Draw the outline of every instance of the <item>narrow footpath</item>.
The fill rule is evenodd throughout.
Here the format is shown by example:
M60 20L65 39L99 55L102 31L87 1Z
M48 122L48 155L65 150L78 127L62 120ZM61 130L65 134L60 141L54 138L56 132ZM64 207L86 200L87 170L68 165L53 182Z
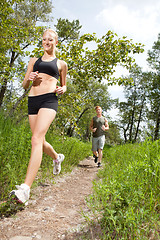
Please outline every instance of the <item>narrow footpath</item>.
M51 185L49 184L39 186L31 191L31 199L29 200L29 204L24 210L19 212L13 217L5 218L0 220L0 240L38 240L36 239L44 240L73 240L77 239L82 226L83 226L84 220L81 214L81 211L87 212L88 210L85 199L92 191L92 185L93 180L97 178L97 174L98 170L97 166L94 162L93 157L89 157L81 161L78 167L74 168L72 172L64 175L56 176L55 179L56 183Z

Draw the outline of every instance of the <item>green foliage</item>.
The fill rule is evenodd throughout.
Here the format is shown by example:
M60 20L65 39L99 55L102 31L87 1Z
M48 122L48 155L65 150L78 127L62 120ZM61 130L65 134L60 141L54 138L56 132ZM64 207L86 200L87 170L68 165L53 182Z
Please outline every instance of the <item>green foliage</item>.
M142 128L146 119L147 108L148 100L147 102L148 92L148 87L150 84L151 73L145 73L137 66L133 66L135 67L131 69L130 74L127 79L132 79L133 83L128 85L124 87L125 100L124 102L120 102L118 107L119 109L119 114L120 118L117 124L122 129L124 134L125 142L135 142L138 140L142 140L142 136L141 134Z
M52 9L52 2L49 0L44 0L34 1L30 0L12 1L6 1L2 0L0 7L0 18L1 24L0 29L1 33L0 42L0 51L1 49L0 59L0 108L3 103L4 97L7 93L8 86L17 78L20 83L24 76L25 67L25 61L24 57L26 57L29 55L28 48L31 45L38 44L41 35L44 28L37 23L40 21L46 21L50 20L49 15Z
M160 53L159 55L160 51L160 33L158 36L158 40L155 42L154 43L152 48L153 49L148 51L148 56L147 60L150 66L155 72L155 69L158 74L160 70Z
M160 34L158 35L158 39L153 45L152 50L148 51L148 56L147 60L149 64L153 71L149 87L149 96L150 110L148 114L148 118L150 121L151 128L154 124L154 130L153 139L156 140L160 138L160 104L159 106L160 98Z
M31 148L31 134L28 122L28 120L21 121L21 124L15 125L12 119L5 118L1 112L0 117L0 173L0 199L6 198L11 190L15 187L15 184L21 184L24 180L30 156ZM77 165L79 161L90 155L91 151L91 143L83 143L76 139L72 138L62 138L57 130L52 125L46 137L46 138L53 146L58 153L60 152L65 155L65 160L62 164L62 173L69 171L73 168L73 166ZM47 178L54 182L53 169L53 160L44 154L42 163L38 175L36 182L45 182Z
M137 140L141 141L141 140L146 138L146 136L150 137L154 140L158 140L160 137L160 104L159 106L160 98L160 78L159 71L160 61L159 57L160 49L160 36L159 34L158 41L153 44L152 50L148 51L148 58L147 60L153 72L142 72L142 69L136 65L130 70L130 74L128 77L124 77L124 81L131 82L133 83L124 87L125 102L120 102L119 107L118 105L120 115L119 113L120 118L117 124L122 129L124 134L125 142L136 142Z
M123 141L120 135L120 133L118 125L111 121L109 121L109 131L108 129L105 135L106 135L106 144L111 145L117 145L122 143Z
M62 44L62 42L71 41L75 39L78 39L80 32L80 30L82 26L80 24L79 20L74 20L71 22L67 19L63 19L61 18L57 20L57 24L55 26L57 30L56 30L58 34L58 39Z
M29 153L31 149L30 148L30 132L29 128L28 123L26 120L24 123L17 126L13 125L12 120L10 119L5 119L3 118L3 114L1 114L0 117L0 143L1 141L0 148L0 197L5 196L7 191L20 181L24 181L25 173L26 175L27 166L30 155ZM21 169L21 171L18 170Z
M95 33L91 34L84 34L77 39L68 42L68 44L59 44L60 54L61 58L65 60L68 64L69 68L69 75L71 80L78 86L79 90L87 89L89 84L95 81L93 80L95 79L101 82L106 77L110 84L118 83L122 85L122 82L115 79L114 80L110 78L115 71L115 67L118 65L124 66L129 70L134 63L133 54L143 52L143 46L141 43L137 44L132 43L132 40L127 40L124 36L121 40L117 35L111 31L109 31L99 39L97 38ZM88 48L88 44L92 44L94 46L94 50Z
M131 40L127 40L124 36L121 40L114 32L109 31L99 39L97 38L95 33L91 34L86 34L80 35L81 26L78 19L71 22L67 19L63 19L59 18L55 26L60 38L58 49L57 57L64 60L68 63L68 75L69 81L67 92L60 100L60 110L61 116L58 122L61 127L61 131L66 133L71 136L76 132L80 137L85 136L88 131L88 118L84 119L94 106L97 104L101 105L106 112L114 102L111 100L107 90L108 83L115 83L119 80L111 79L110 78L114 72L114 68L120 64L129 69L134 62L133 53L138 53L143 52L143 46L140 44L133 44ZM11 19L15 19L15 27L12 32L8 32L7 38L9 43L8 47L5 52L5 60L8 55L7 64L7 68L2 64L6 61L1 61L2 69L5 69L4 74L7 73L6 78L2 73L1 78L0 107L3 102L3 109L10 110L10 113L15 114L18 122L25 114L26 108L24 105L26 101L22 99L21 105L16 105L19 94L12 88L8 88L12 80L18 79L19 83L22 81L25 72L24 57L29 55L40 56L42 52L40 37L42 32L43 27L38 27L37 23L39 20L46 21L44 13L47 6L46 17L47 17L51 10L50 0L42 0L38 3L30 4L32 0L23 0L9 5L12 11ZM36 46L33 50L31 55L27 50L31 43ZM13 41L12 45L9 41L11 37L11 33ZM88 48L89 45L94 46L94 50ZM102 83L104 78L107 78L106 84ZM8 104L7 99L11 99ZM82 129L83 124L83 130L81 133L80 129ZM118 84L122 84L121 80ZM16 112L14 106L16 106Z
M151 142L150 140L146 140L143 144L127 144L123 146L112 147L104 149L104 160L106 163L104 169L99 172L100 181L94 183L94 194L90 196L89 205L92 211L94 220L96 218L101 225L102 230L104 233L103 239L139 239L148 240L152 235L153 239L159 239L159 234L158 230L160 226L159 215L160 208L159 204L160 200L160 180L159 176L160 172L160 141Z
M92 115L95 114L94 106L99 105L103 108L103 110L107 112L111 107L111 106L114 102L110 97L108 90L107 84L101 83L95 80L92 84L89 85L89 89L84 90L80 91L76 84L75 85L72 81L68 80L67 87L67 91L63 96L59 97L59 113L57 116L56 121L61 129L62 133L71 136L75 135L81 138L86 139L85 135L90 123Z

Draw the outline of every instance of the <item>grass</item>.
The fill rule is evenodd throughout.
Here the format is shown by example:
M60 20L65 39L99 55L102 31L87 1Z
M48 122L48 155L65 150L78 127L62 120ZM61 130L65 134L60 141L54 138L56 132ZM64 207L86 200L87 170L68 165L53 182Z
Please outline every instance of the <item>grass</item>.
M3 114L0 114L0 170L0 201L2 201L8 197L8 193L14 188L16 184L21 184L24 180L30 156L31 148L31 135L30 128L28 123L28 119L16 126L11 119L4 119ZM65 160L62 164L62 173L66 172L71 171L74 166L78 164L78 162L91 154L91 143L84 143L74 138L62 138L55 128L54 130L52 126L46 137L46 138L51 144L58 153L63 153L65 156ZM42 163L35 181L33 187L40 182L45 182L47 178L54 183L53 168L53 162L51 158L44 154L43 157Z
M160 141L154 141L147 140L143 143L137 144L129 144L112 147L105 145L103 158L104 168L98 172L100 180L94 182L93 186L94 190L92 195L86 200L90 210L88 215L84 214L91 230L90 235L84 232L84 239L90 239L91 234L93 236L92 225L94 230L94 237L96 240L96 225L97 227L98 239L107 240L113 239L130 240L155 240L160 239L160 148ZM2 201L7 198L8 194L16 184L20 184L24 181L31 150L31 135L28 120L16 126L10 119L4 119L2 114L0 114L0 200ZM84 143L74 138L61 137L55 128L51 127L46 138L53 146L57 152L62 152L65 156L65 160L62 164L62 174L69 171L82 160L91 154L91 143ZM39 182L43 183L47 180L54 182L52 159L45 154L34 185L38 184ZM17 211L14 204L4 204L0 206L0 211L3 210L2 215Z
M144 143L138 144L128 144L104 149L104 157L105 165L104 169L99 172L100 181L94 183L94 193L88 200L88 205L92 212L92 217L86 217L89 221L95 223L95 219L99 225L100 223L103 234L102 234L101 239L126 239L124 240L135 239L147 240L150 239L160 239L160 180L159 176L160 170L160 141L152 142L147 139Z

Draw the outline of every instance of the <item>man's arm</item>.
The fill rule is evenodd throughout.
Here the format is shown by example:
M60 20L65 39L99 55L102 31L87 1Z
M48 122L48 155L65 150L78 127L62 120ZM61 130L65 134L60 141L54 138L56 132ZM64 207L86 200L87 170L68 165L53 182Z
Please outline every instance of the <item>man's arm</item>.
M95 132L97 129L98 128L93 128L93 117L90 124L90 128L91 132Z
M104 131L107 131L109 129L109 125L107 119L105 117L105 123L102 127L103 132Z

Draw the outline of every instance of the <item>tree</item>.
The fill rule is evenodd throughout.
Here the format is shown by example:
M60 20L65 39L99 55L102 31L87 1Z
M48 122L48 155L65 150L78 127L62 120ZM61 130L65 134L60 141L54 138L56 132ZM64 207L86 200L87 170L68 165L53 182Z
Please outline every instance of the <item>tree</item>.
M91 99L90 92L92 87L93 89L96 82L102 83L104 81L108 84L112 84L117 83L121 84L126 81L119 79L110 79L115 70L114 68L119 64L129 69L133 65L134 61L133 54L143 52L143 48L142 44L133 44L131 40L127 40L124 36L121 40L114 32L109 31L99 39L96 36L96 34L84 34L80 36L80 24L78 20L70 22L67 20L59 19L57 25L55 25L60 36L59 47L58 45L59 52L57 56L61 59L65 60L68 64L69 69L68 74L68 78L70 82L67 93L60 98L60 111L63 112L61 121L62 131L67 132L70 128L70 135L72 135L79 122L89 109L88 106L92 108L95 103L99 101L101 106L102 104L103 98L101 98L102 91L98 87L93 93L95 100ZM30 29L30 31L26 30L21 37L26 37L26 43L30 45L32 39L33 44L38 44L32 52L33 55L40 56L42 52L40 46L38 36L38 30L39 32L43 29L34 25ZM20 58L19 57L19 62L13 62L17 64L20 63L23 67L19 68L19 76L20 74L20 69L23 74L21 74L22 78L24 74L24 66ZM14 53L19 56L19 51L22 57L27 52L21 49ZM87 47L89 43L93 43L95 46L94 50ZM35 34L35 38L31 39L28 37L33 35L32 30ZM34 21L38 19L39 18L34 17ZM73 110L73 113L71 110L71 105ZM33 14L31 14L32 18ZM24 38L22 38L23 42Z
M53 25L56 27L56 30L58 34L58 40L60 43L65 42L67 43L68 41L72 41L79 38L81 26L79 20L73 20L71 23L68 19L64 19L61 18L57 19L57 24Z
M90 86L91 87L87 90L82 91L84 92L79 92L79 90L70 80L68 85L68 89L65 95L60 98L60 113L57 119L59 127L63 122L63 128L68 136L72 136L76 134L78 136L86 140L89 139L90 135L89 126L91 119L95 113L95 111L94 107L97 105L101 105L102 109L106 112L111 108L115 101L111 99L111 98L108 92L108 88L107 84L101 83L95 80Z
M120 135L120 129L118 125L114 122L113 121L109 121L109 130L106 132L105 136L106 134L106 143L110 145L114 145L121 144L123 141Z
M67 91L65 95L65 100L68 101L60 105L62 105L70 108L71 112L62 107L63 109L63 113L66 113L66 122L64 116L59 123L63 122L63 127L67 129L67 134L71 136L76 128L78 129L78 123L84 118L81 118L89 113L89 109L94 107L97 101L101 104L107 103L101 96L103 92L103 84L101 84L101 88L96 88L94 84L100 83L107 78L106 84L112 84L117 82L121 85L124 81L110 78L114 72L114 67L119 64L123 65L125 67L130 68L134 62L134 59L130 56L134 53L139 53L143 51L142 45L138 44L134 45L131 41L125 39L127 38L118 39L117 35L109 31L102 38L98 39L95 34L85 34L80 36L79 33L73 35L76 36L75 39L65 38L64 27L66 28L68 21L65 22L61 20L59 23L63 23L62 28L60 24L55 25L61 29L59 31L61 38L58 48L59 48L59 56L67 62L69 67L68 76L70 80L70 86ZM89 43L93 43L95 46L94 50L87 47ZM80 29L75 22L72 26L73 29ZM88 134L88 128L87 126L83 128ZM67 30L67 36L72 36L72 35L72 32L68 33ZM92 98L95 98L91 101L90 93L92 93ZM82 134L84 135L88 137L87 134ZM96 91L92 91L93 88Z
M140 140L141 127L141 123L144 123L145 121L146 116L147 112L147 101L148 91L147 91L149 83L150 75L149 73L143 73L141 69L137 66L136 68L133 68L129 76L130 79L133 79L133 84L131 84L127 86L125 86L124 90L126 101L127 102L120 102L119 106L120 116L121 117L118 124L121 129L123 129L123 131L125 142L136 142L139 137Z
M159 139L160 135L160 93L160 35L159 33L157 42L154 42L152 49L153 50L148 51L148 56L147 60L150 66L153 71L151 81L152 79L151 84L149 90L150 110L150 114L148 115L149 119L153 121L154 127L154 135L153 139L155 140Z
M114 79L109 78L114 74L116 65L121 65L129 69L133 65L134 61L132 54L137 53L143 52L142 44L133 44L131 40L128 40L124 38L120 39L117 36L117 35L110 31L109 31L98 40L95 34L84 34L77 39L67 42L67 44L59 44L60 54L61 58L68 62L69 70L69 76L72 81L78 86L80 91L88 88L90 82L92 82L96 79L101 82L102 80L107 78L108 83L112 84L117 83L121 84L125 81ZM89 49L86 45L90 43L95 44L95 49Z
M24 74L25 63L22 57L26 57L30 53L26 51L30 45L38 43L38 42L43 30L43 27L37 25L38 22L43 21L48 21L52 8L52 4L50 0L43 0L35 1L31 0L11 1L5 1L3 0L0 6L0 18L1 24L0 31L1 29L0 48L1 52L0 61L0 107L2 106L7 89L11 82L16 79L23 78Z

